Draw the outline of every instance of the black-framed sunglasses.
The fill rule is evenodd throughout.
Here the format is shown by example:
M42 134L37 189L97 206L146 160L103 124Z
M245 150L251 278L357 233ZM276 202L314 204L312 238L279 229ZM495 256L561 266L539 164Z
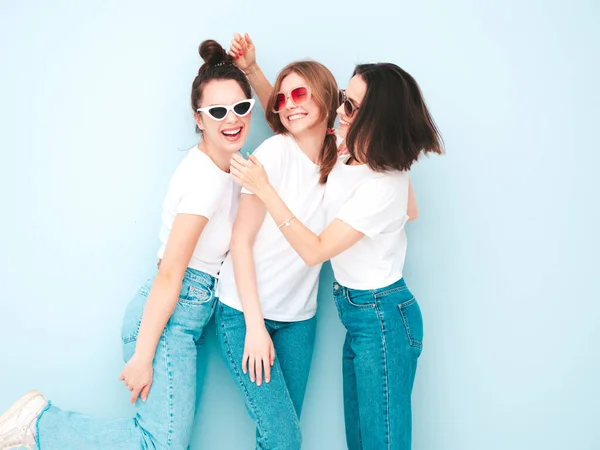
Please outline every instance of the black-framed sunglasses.
M255 99L247 99L236 103L232 105L215 105L207 107L197 109L196 112L204 112L208 114L211 118L217 121L221 121L225 119L230 111L232 111L239 117L243 117L250 113L255 103Z
M346 90L344 89L340 89L339 92L339 103L340 105L344 104L344 111L346 115L350 118L352 118L356 111L361 108L354 105L348 98L346 94Z

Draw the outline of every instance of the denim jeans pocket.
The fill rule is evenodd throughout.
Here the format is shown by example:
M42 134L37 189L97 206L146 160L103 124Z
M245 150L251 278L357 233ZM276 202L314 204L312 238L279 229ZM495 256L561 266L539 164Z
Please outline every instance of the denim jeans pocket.
M141 323L141 318L145 302L140 302L145 299L138 296L131 301L125 313L123 321L121 334L123 346L123 360L126 362L132 357L136 347L136 343Z
M126 344L134 341L138 339L137 338L141 324L141 317L134 326L129 332L124 332L122 336L123 343Z
M186 278L183 278L182 285L179 297L179 302L184 304L195 305L203 304L209 302L214 296L214 292L209 287L197 282L193 282Z
M423 333L424 333L422 316L421 311L416 299L414 297L397 305L401 315L408 340L410 346L419 350L419 354L422 349Z
M131 300L126 309L123 319L121 334L124 345L133 342L137 339L141 323L141 319L144 308L152 283L152 279L149 279L138 291L135 297Z
M346 295L346 299L349 304L354 307L359 308L373 308L377 305L375 295L370 291L347 291Z

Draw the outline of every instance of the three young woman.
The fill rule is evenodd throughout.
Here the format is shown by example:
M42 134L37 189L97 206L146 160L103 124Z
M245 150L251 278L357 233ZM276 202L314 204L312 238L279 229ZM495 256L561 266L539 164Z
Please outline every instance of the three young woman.
M104 421L64 412L46 402L39 392L31 391L0 418L0 448L37 444L41 449L64 448L132 449L143 448L188 448L193 423L195 400L196 354L205 326L216 308L218 334L223 357L244 396L247 409L257 425L257 449L301 449L299 420L311 361L315 329L316 297L320 264L331 258L335 276L333 291L340 317L347 331L344 353L344 400L348 449L409 449L411 444L411 393L424 330L419 306L402 278L406 244L404 226L413 214L414 200L407 171L423 152L442 153L441 139L414 78L394 64L358 65L346 90L339 93L332 73L319 63L309 61L292 63L280 73L273 89L256 64L251 40L237 36L228 55L213 41L205 41L199 50L205 61L192 85L192 105L202 142L190 151L173 176L163 207L159 272L129 304L123 327L124 356L127 363L120 377L132 392L137 411L136 418ZM264 142L247 161L236 154L246 139L253 102L248 78L253 85L276 135ZM348 155L339 159L333 126L339 106L341 137ZM228 173L231 158L231 175L244 187L234 225L239 193Z

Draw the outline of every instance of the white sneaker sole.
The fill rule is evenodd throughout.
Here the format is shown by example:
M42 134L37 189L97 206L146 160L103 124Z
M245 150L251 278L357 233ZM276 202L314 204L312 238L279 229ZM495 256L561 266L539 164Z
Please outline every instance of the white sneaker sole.
M42 392L35 390L31 390L24 395L17 401L4 413L0 417L0 426L4 422L8 420L14 414L18 411L27 403L35 398L39 396L43 398Z

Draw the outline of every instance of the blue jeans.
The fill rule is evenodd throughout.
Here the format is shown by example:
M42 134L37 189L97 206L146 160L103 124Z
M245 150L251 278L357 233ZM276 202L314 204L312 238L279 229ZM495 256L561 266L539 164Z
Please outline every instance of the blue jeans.
M411 396L417 365L417 361L422 349L423 323L420 309L416 300L402 279L384 288L372 290L354 290L333 282L334 296L340 318L347 331L343 352L343 376L344 406L347 444L349 450L411 450Z
M197 354L203 341L204 328L212 316L216 303L214 293L215 279L208 274L188 268L184 277L178 303L160 338L153 363L153 381L147 401L136 400L136 417L107 420L90 418L74 412L66 412L49 404L37 421L37 436L38 448L42 450L88 449L99 450L173 449L182 450L187 449L190 441L195 413ZM143 310L152 284L151 279L139 291L127 308L122 327L123 355L126 362L134 353ZM124 389L123 398L129 397Z
M243 394L247 411L256 424L256 448L263 450L301 450L301 437L299 421L312 359L316 327L316 318L295 322L281 322L265 319L265 326L271 336L276 354L275 362L271 370L271 381L258 386L250 380L249 375L243 373L241 365L245 343L246 327L243 313L219 302L217 306L216 317L217 329L222 355L234 379Z

